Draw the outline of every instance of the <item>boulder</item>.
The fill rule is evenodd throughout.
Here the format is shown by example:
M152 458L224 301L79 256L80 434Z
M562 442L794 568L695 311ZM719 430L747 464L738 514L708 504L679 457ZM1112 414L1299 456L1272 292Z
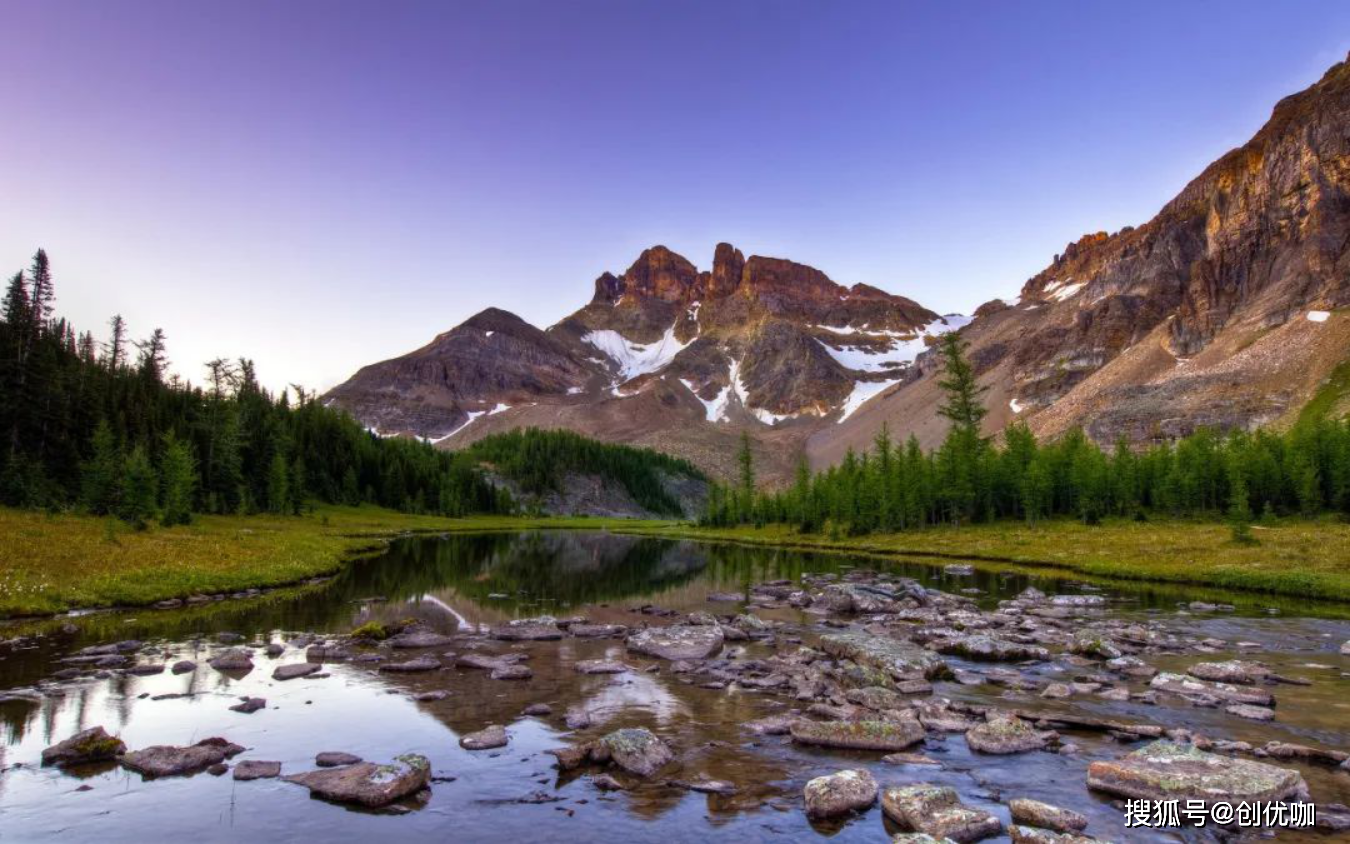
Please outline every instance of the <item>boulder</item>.
M1061 832L1077 832L1086 828L1088 821L1086 817L1076 812L1031 799L1021 798L1011 800L1008 804L1012 819L1016 823L1034 826Z
M650 627L631 634L626 638L626 646L631 651L666 660L697 660L709 657L721 650L725 637L720 626L672 625L665 627Z
M813 721L805 719L797 719L790 725L790 733L794 741L801 744L817 746L892 752L906 749L922 740L927 735L922 725L915 719L892 721L864 720L860 721Z
M552 617L540 617L528 619L519 619L491 628L490 635L494 638L506 641L532 641L557 640L563 638L563 632Z
M883 811L888 818L905 830L927 834L939 839L946 838L958 843L973 842L999 833L1003 826L997 817L985 811L968 807L961 803L956 791L951 787L922 783L885 788L882 797Z
M674 753L665 742L645 728L627 728L610 733L593 743L590 750L591 760L598 762L611 762L627 772L644 778L652 776L662 767L674 759Z
M469 750L483 750L499 748L508 745L509 737L503 726L494 724L478 731L466 734L460 738L459 743L462 748Z
M1003 755L1043 749L1055 735L1053 732L1044 732L1038 731L1021 719L1014 716L1002 715L993 715L984 723L976 726L965 733L966 740L971 749L981 753Z
M414 754L406 754L385 765L363 762L341 767L329 768L288 776L283 780L307 787L314 796L337 802L350 803L372 808L378 808L421 790L427 786L430 776L430 766L427 758Z
M280 681L285 681L311 675L324 669L321 663L299 662L279 666L275 668L272 675L273 679Z
M1124 656L1124 652L1115 642L1098 632L1090 630L1084 630L1076 632L1070 643L1068 650L1072 653L1083 656L1108 660L1113 660Z
M594 659L577 661L574 665L574 670L583 674L614 674L623 673L629 670L628 666L621 662L613 660Z
M875 803L878 795L878 786L872 775L865 769L847 769L828 775L814 778L807 783L804 790L805 808L808 816L814 818L829 818L867 809Z
M1152 689L1188 697L1206 698L1211 697L1227 703L1269 707L1275 704L1274 696L1266 690L1205 681L1173 673L1163 672L1154 677L1149 684Z
M199 772L241 752L245 749L220 738L209 738L190 746L184 747L163 745L150 747L124 754L120 760L122 766L141 774L146 778L184 776Z
M249 672L253 667L253 663L250 655L247 650L231 648L221 652L207 662L210 666L222 672Z
M1272 674L1271 670L1259 663L1239 660L1230 660L1221 662L1204 662L1196 664L1187 669L1187 674L1202 680L1241 685L1254 685L1264 680Z
M41 756L42 764L62 767L113 760L125 752L125 744L118 738L107 733L102 726L95 726L82 731L67 739L43 750Z
M174 663L170 669L173 674L177 675L193 671L197 668L197 663L191 660L181 660Z
M1018 643L982 634L976 634L953 639L941 640L936 646L938 651L943 654L961 656L971 660L988 661L1044 661L1050 658L1050 652L1042 647Z
M274 761L246 760L235 765L233 772L233 779L241 781L249 781L259 779L280 777L281 762Z
M1284 800L1306 793L1306 783L1297 771L1251 760L1232 758L1202 751L1194 746L1164 740L1154 742L1117 760L1092 762L1088 767L1088 788L1127 798L1154 800L1200 800L1206 802L1260 802Z
M946 664L937 654L911 642L862 632L826 634L820 638L820 647L833 658L852 660L860 665L881 671L896 679L935 678L946 676L949 672Z

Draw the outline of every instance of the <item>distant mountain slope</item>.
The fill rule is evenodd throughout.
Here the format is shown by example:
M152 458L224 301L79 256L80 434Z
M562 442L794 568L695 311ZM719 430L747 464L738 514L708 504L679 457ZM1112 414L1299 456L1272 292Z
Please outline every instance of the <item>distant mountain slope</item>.
M908 299L860 284L844 288L814 268L780 259L744 255L720 243L706 272L662 246L650 247L621 275L601 274L589 304L543 332L502 311L487 310L409 355L366 367L326 396L381 433L420 436L454 448L513 427L565 428L605 440L649 446L688 458L713 475L730 476L740 431L752 432L763 478L780 482L803 453L821 467L870 442L884 422L898 438L913 433L931 447L943 434L931 337L959 328L987 390L989 433L1019 418L1047 437L1082 425L1096 441L1167 439L1206 425L1224 428L1288 422L1317 394L1319 407L1345 406L1329 376L1350 354L1350 305L1350 66L1341 62L1310 88L1282 100L1253 140L1214 162L1144 226L1081 237L1024 286L1016 301L986 303L970 318L943 318Z

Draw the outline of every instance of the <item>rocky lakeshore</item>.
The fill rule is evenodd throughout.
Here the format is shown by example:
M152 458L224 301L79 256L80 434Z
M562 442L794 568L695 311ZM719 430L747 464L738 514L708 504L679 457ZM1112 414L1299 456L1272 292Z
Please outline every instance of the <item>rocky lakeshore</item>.
M714 831L752 824L791 839L826 834L853 840L1143 841L1161 832L1124 826L1126 800L1315 803L1315 826L1278 836L1333 834L1350 830L1347 689L1350 624L1326 621L1279 632L1286 619L1242 617L1213 601L1142 610L1132 598L1084 586L1052 594L1027 586L998 599L973 586L973 571L937 572L928 583L897 574L843 566L724 589L712 580L670 602L604 602L576 607L576 613L446 619L425 601L410 606L381 596L360 601L346 632L221 631L186 640L118 640L56 652L42 680L0 693L8 724L80 701L121 699L138 713L173 713L164 724L71 721L63 714L42 743L29 727L19 743L41 753L0 770L0 808L13 803L14 784L121 781L164 802L222 777L236 784L237 799L276 802L313 794L308 814L357 807L363 819L424 814L443 800L487 821L505 804L551 808L547 823L628 809L600 838L652 835L702 804ZM1210 825L1171 832L1196 841L1261 831ZM10 659L39 643L9 640Z

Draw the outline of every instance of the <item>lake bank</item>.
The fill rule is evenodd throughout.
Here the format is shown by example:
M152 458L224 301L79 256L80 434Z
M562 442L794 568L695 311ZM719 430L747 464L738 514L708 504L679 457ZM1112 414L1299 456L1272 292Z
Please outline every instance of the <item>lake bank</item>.
M0 508L0 532L7 550L0 564L0 618L51 614L76 609L149 605L168 600L293 585L340 570L347 562L380 550L391 537L412 533L507 531L537 529L590 529L854 554L885 559L908 557L959 560L1058 570L1088 577L1232 589L1301 598L1350 602L1350 525L1329 521L1288 520L1255 531L1261 543L1252 547L1232 544L1226 525L1175 521L1111 521L1093 528L1069 521L1046 522L1034 527L1013 523L929 529L898 534L831 538L828 534L805 535L784 526L707 529L677 522L563 517L528 518L489 516L454 519L404 514L379 508L323 506L304 516L200 516L190 526L135 532L119 522L85 516L56 515Z

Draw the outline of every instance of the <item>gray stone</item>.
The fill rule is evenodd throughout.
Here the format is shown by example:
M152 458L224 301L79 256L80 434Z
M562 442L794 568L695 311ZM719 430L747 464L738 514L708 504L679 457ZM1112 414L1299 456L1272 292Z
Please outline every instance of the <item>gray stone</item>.
M174 663L170 669L173 674L178 675L194 671L197 666L196 662L189 660L181 660Z
M379 667L379 671L390 673L411 673L433 671L442 667L439 661L431 657L419 657L405 662L384 664Z
M597 762L610 762L631 774L645 778L653 775L661 768L674 759L674 753L665 742L645 728L627 728L610 733L592 744L589 752L592 759Z
M194 745L185 747L162 745L154 746L124 754L120 760L121 765L148 778L182 776L193 774L220 763L245 749L220 738L208 738Z
M860 665L883 672L895 679L934 678L945 676L950 672L946 663L936 654L911 642L867 633L853 632L821 636L820 647L833 658L852 660Z
M1206 802L1258 802L1283 800L1306 792L1306 783L1297 771L1259 762L1207 753L1191 745L1164 741L1157 741L1120 759L1093 762L1089 765L1087 783L1089 788L1123 797L1150 800L1200 800Z
M1055 734L1050 732L1040 732L1016 716L996 715L965 733L967 743L972 750L986 754L1003 755L1043 749Z
M454 642L453 637L448 636L429 631L412 631L396 635L386 640L384 644L397 649L413 649L437 647L446 647Z
M1086 828L1088 821L1086 817L1076 812L1031 799L1021 798L1011 800L1008 804L1012 819L1016 823L1034 826L1061 832L1077 832Z
M614 674L623 673L629 670L628 666L621 662L613 660L594 659L577 661L574 665L574 670L583 674Z
M112 760L125 752L125 745L119 738L109 735L102 726L95 726L82 731L65 740L43 750L41 754L42 764L63 767Z
M286 681L314 674L321 671L323 667L321 663L301 662L282 665L275 668L272 675L273 679L280 681Z
M249 672L253 667L253 662L248 652L244 650L231 648L221 652L207 662L210 666L222 672Z
M804 789L805 810L808 816L814 818L831 818L868 808L876 802L879 788L872 775L866 769L846 769L832 774L814 778L807 783Z
M248 697L238 704L229 707L229 710L246 714L251 714L266 707L266 700L262 698Z
M625 639L628 650L667 660L693 660L704 659L718 652L723 645L724 635L720 626L673 625L666 627L650 627L631 634Z
M351 803L373 808L385 806L401 798L420 791L427 786L430 776L430 766L426 758L415 754L405 754L386 765L364 762L288 776L283 780L307 787L315 796L338 802Z
M882 795L882 807L886 816L903 829L927 834L962 844L998 834L1003 826L997 817L985 811L967 807L961 803L955 790L949 787L920 783L886 788Z
M790 734L796 743L818 746L891 752L903 750L921 741L926 735L924 728L917 720L885 721L868 720L856 721L813 721L805 719L798 719L791 723Z
M361 757L349 753L341 752L333 752L321 752L316 755L315 763L319 767L336 767L357 764L363 761Z
M281 762L275 761L246 760L236 764L233 771L233 779L241 781L249 781L259 779L280 777Z
M478 731L466 734L459 739L460 746L468 750L482 750L493 749L506 746L510 740L504 726L494 724Z

